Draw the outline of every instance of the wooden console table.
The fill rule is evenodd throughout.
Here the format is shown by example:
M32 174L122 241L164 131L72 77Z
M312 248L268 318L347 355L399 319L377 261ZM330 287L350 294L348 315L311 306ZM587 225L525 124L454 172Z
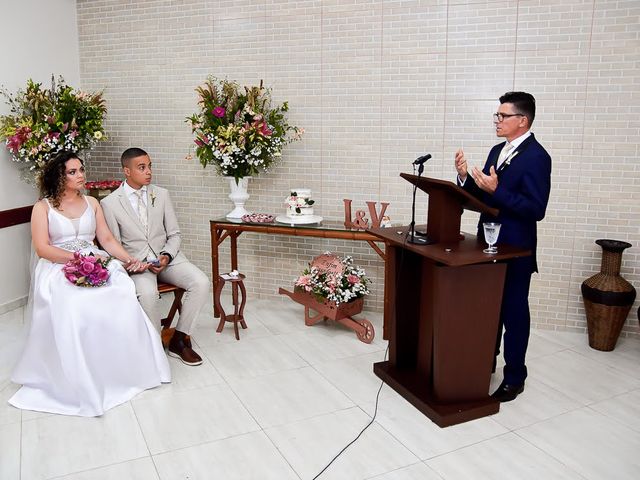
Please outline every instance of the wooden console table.
M231 242L231 270L238 270L237 239L243 232L252 232L262 234L326 238L348 240L366 241L384 261L386 253L374 242L383 242L379 237L366 231L345 228L342 222L334 221L324 221L318 224L302 225L295 225L276 223L247 223L240 221L233 221L226 218L221 218L210 221L211 248L213 287L213 293L217 289L218 278L220 273L219 258L219 247L228 237ZM217 319L221 314L215 306L215 294L214 297L214 315ZM385 299L387 286L385 281Z

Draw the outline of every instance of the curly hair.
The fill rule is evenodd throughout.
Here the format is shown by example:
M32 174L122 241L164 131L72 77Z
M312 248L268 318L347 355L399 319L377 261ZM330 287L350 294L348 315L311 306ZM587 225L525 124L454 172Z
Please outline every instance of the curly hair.
M84 166L84 162L75 152L65 151L60 152L47 163L38 179L38 184L40 192L42 198L47 198L54 208L59 208L61 197L66 185L66 162L72 159L78 159Z

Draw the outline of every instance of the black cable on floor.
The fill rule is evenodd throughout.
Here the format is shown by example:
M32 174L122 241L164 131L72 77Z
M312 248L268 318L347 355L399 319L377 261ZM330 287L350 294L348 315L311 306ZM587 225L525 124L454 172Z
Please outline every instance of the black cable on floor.
M359 433L354 439L341 449L339 453L335 455L331 461L311 480L315 480L320 477L333 462L350 446L357 441L360 437L371 425L374 421L377 415L379 396L384 383L382 380L376 395L375 405L374 412L373 416L370 421ZM388 344L385 352L384 361L386 361L389 348Z

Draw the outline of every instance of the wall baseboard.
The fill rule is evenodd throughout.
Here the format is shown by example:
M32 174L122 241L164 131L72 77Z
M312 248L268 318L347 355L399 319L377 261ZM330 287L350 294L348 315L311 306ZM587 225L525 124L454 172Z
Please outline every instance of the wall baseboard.
M8 302L0 304L0 315L15 309L23 306L27 304L28 296L23 296Z

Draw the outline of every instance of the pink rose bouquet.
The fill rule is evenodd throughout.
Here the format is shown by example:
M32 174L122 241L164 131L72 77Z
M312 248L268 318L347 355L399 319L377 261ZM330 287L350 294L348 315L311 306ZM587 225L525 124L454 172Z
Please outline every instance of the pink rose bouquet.
M110 275L109 271L107 267L113 257L110 257L105 260L99 259L92 254L86 255L75 252L74 259L67 262L63 268L63 272L66 278L73 284L77 286L88 287L97 287L105 285Z

